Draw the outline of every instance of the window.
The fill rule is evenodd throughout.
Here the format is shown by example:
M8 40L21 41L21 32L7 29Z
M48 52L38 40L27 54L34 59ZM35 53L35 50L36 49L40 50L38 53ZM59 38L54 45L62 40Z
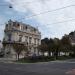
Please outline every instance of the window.
M26 31L28 27L26 25Z
M28 36L25 36L25 42L28 43Z
M19 38L19 42L22 42L22 36L20 34Z
M8 34L8 41L11 41L11 34Z
M34 44L36 44L36 37L34 40Z
M38 38L37 43L39 46L39 41L40 41Z
M32 37L29 37L29 44L33 43L32 42Z
M8 24L6 24L6 29L8 26Z
M18 26L20 26L19 22L17 25Z
M13 26L16 26L16 22L13 22Z

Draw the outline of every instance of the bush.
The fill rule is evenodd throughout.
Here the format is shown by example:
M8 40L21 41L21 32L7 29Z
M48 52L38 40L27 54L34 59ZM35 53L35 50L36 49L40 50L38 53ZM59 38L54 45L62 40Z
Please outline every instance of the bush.
M35 56L30 57L32 56L24 58L23 58L18 61L23 63L27 62L25 63L31 63L40 62L44 62L53 61L54 59L54 57L44 56L37 56L33 57Z
M70 53L69 56L73 57L74 59L75 57L75 53Z
M30 57L23 58L18 60L18 62L25 63L32 63L39 62L43 62L54 61L55 59L55 57L51 56L52 57L48 56L28 56ZM70 59L72 57L68 56L60 56L56 59L59 60L63 60Z

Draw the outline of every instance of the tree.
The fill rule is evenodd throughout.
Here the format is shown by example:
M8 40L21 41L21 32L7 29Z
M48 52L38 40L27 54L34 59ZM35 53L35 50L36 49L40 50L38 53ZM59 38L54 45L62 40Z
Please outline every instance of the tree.
M49 44L49 39L47 38L45 38L40 41L46 43L44 44Z
M3 53L6 58L6 53L5 49L7 45L7 44L3 38L2 46L3 44Z
M51 56L51 53L53 49L53 43L54 43L53 39L44 38L44 40L43 38L41 42L43 43L43 41L46 45L46 49L47 47L46 51L47 51L49 56Z
M70 36L65 35L67 36L63 36L61 40L62 46L62 51L65 52L65 55L67 51L68 53L71 49L71 43L69 37Z
M19 56L22 51L25 50L26 46L23 44L14 43L13 46L14 49L17 54L18 58L19 61Z
M74 58L75 56L75 45L72 45L71 49L72 51L72 53L71 53Z
M24 53L25 51L24 57L24 59L26 55L28 58L29 53L28 48L29 47L25 45L24 48Z
M56 60L58 57L58 55L60 52L61 43L59 39L58 38L54 38L54 45L53 50L54 48L54 54Z
M70 32L69 35L73 36L74 34L74 32Z
M38 48L43 54L44 57L44 53L48 50L48 47L46 43L44 42L42 42L41 45L38 46Z
M70 45L71 44L69 38L69 36L67 35L65 36L63 36L61 40L62 44L65 45Z
M50 38L48 45L48 55L51 56L51 52L53 52L54 40Z

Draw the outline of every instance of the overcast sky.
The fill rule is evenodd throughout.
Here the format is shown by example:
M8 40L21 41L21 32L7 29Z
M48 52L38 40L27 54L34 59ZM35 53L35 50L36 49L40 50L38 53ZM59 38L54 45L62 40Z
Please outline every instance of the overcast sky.
M68 33L75 30L75 5L74 7L75 3L75 0L0 0L0 37L1 41L4 35L3 34L4 27L6 22L10 19L14 20L18 20L18 21L26 23L38 28L41 32L42 36L42 38L46 37L53 38L55 37L60 38L65 34L69 34ZM70 6L69 7L60 10L54 11L51 10L59 9L57 8L67 7L65 6ZM10 3L11 5L12 3L13 8L11 9L8 7ZM45 13L43 12L47 12L48 11L52 11L53 12L51 12ZM37 15L37 16L29 17L31 16L33 16L31 15ZM42 13L44 14L42 14L39 13ZM70 4L71 5L72 5L71 7ZM39 15L36 14L39 14ZM71 21L68 21L69 20ZM62 23L59 23L60 22Z

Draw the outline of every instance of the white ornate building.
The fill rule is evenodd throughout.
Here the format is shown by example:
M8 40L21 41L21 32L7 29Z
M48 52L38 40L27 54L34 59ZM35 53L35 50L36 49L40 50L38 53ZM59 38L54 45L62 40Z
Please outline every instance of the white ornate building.
M35 53L37 56L38 52L38 48L37 50L38 45L42 44L41 43L41 34L38 29L26 24L19 22L15 21L14 23L12 20L9 20L5 27L4 34L3 44L4 43L6 43L5 51L4 51L6 56L10 57L14 57L15 53L16 54L11 44L17 42L18 43L22 43L27 44L28 49L32 55L33 54Z

